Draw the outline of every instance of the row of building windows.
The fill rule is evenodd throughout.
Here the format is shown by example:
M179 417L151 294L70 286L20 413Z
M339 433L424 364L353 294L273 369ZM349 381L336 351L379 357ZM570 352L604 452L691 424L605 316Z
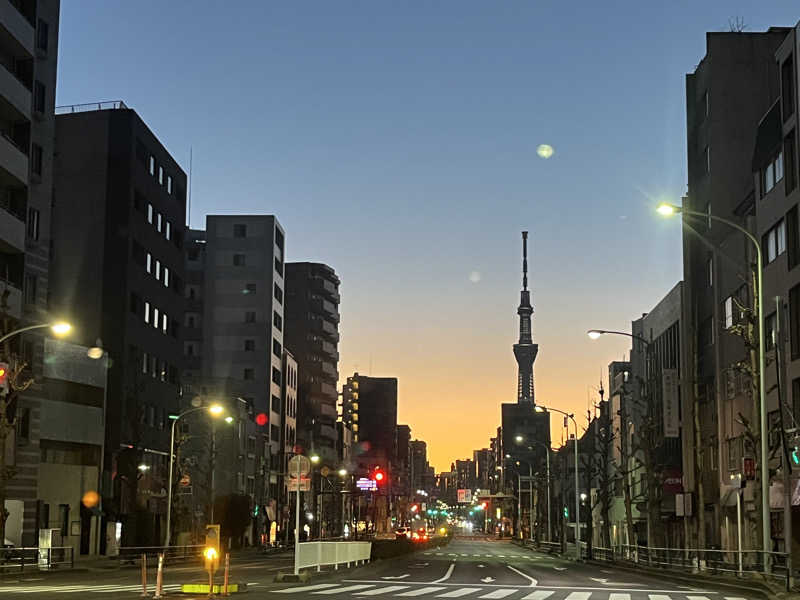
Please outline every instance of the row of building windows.
M144 403L139 405L139 413L138 420L139 424L158 429L160 432L166 429L168 418L168 411L162 407L151 405L153 404Z
M175 276L173 271L163 262L159 259L155 258L151 252L147 250L135 240L132 242L132 257L134 262L140 266L149 274L153 275L156 279L166 287L172 289L177 293L182 293L183 282L179 277Z
M153 154L149 153L141 140L137 139L136 146L136 155L141 164L146 165L148 173L155 178L160 186L164 187L168 195L173 195L174 189L172 176L164 169L163 165L159 164ZM182 192L177 199L182 200Z
M179 249L182 245L182 241L179 229L175 225L172 221L167 218L164 214L157 210L151 202L147 201L143 193L138 190L134 190L134 207L139 213L143 214L146 221L160 234L168 241L172 242Z
M142 318L145 323L151 325L165 334L176 338L178 337L179 325L177 321L169 318L167 314L154 306L148 301L142 301L140 297L135 293L131 293L130 298L130 312Z
M138 356L138 360L141 373L163 382L176 385L179 383L178 370L176 366L170 364L165 360L157 358L154 354L139 350L132 346L132 352L134 356Z

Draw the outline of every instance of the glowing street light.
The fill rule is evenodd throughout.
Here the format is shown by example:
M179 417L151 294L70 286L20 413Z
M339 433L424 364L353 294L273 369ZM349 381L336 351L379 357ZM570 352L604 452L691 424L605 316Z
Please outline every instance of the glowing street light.
M347 470L345 468L341 468L338 472L339 476L344 477L348 474Z
M219 404L214 404L208 407L208 412L213 415L216 416L220 415L224 410L223 406Z
M231 424L234 420L235 419L231 416L229 415L224 418L224 419L226 423Z
M311 462L315 464L319 462L320 461L320 457L319 456L315 454L310 457Z
M55 336L63 336L67 334L72 330L72 326L70 323L62 321L32 325L21 328L10 332L0 337L0 343L1 343L21 333L37 329L49 328Z
M515 435L515 440L517 443L521 443L523 440L524 439L522 435L517 435L516 437Z

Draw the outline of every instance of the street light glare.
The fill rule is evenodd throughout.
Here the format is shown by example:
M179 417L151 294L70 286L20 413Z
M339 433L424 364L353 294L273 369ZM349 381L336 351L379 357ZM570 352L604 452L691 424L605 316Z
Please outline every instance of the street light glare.
M671 216L680 212L680 208L668 203L660 203L656 209L659 214L663 216Z
M225 422L229 424L233 422L233 420L234 420L232 416L229 415L224 418Z
M545 412L545 408L540 405L536 405L534 409L536 413L537 412L541 413Z
M319 462L320 458L318 455L312 455L310 458L311 462L316 464L317 463Z
M521 435L517 435L515 438L515 440L516 442L521 443L523 440L523 436Z
M588 337L593 340L597 340L602 334L602 332L598 330L589 330L587 333Z
M56 322L51 325L52 332L56 335L65 335L69 333L72 328L71 324L64 322Z
M221 414L224 410L223 406L219 404L214 404L208 407L208 409L209 413L216 416Z
M339 468L338 474L343 477L347 475L347 470L343 468L341 468L340 470Z

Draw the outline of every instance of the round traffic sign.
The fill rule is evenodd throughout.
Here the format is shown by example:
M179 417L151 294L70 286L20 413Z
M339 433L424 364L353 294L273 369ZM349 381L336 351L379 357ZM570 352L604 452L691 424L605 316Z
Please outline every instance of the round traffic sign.
M306 456L300 455L296 455L290 459L288 465L288 473L293 478L302 477L308 474L311 468L311 462Z

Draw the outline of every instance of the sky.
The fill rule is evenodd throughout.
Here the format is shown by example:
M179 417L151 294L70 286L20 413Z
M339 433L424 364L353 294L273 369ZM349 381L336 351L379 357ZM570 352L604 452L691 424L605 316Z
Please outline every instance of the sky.
M187 172L192 154L191 227L202 228L206 214L274 213L286 230L286 260L327 262L341 276L340 372L399 378L399 420L428 444L428 457L438 472L487 445L500 423L500 403L516 401L516 364L511 350L518 333L522 230L529 231L529 278L533 292L535 341L540 345L535 372L536 402L584 416L610 361L624 359L630 346L624 337L588 340L587 328L630 330L630 322L653 307L681 278L680 224L652 213L660 198L679 202L686 189L684 78L705 55L705 32L728 30L730 19L741 18L750 32L800 21L797 0L576 1L309 2L169 0L62 0L57 105L120 99L136 110ZM553 415L552 439L561 443L563 422ZM536 154L541 143L555 150L548 160Z

